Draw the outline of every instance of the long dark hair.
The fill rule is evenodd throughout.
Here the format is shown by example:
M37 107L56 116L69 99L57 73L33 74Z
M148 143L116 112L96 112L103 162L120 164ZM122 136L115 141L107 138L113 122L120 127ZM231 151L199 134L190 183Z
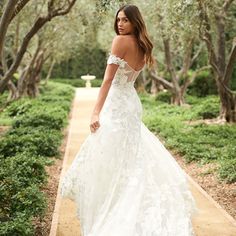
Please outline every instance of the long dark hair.
M134 33L138 41L138 44L145 56L145 62L151 67L154 63L154 59L152 55L153 44L149 38L145 24L142 16L137 6L128 4L123 6L117 11L114 24L114 29L117 35L119 35L119 32L117 22L117 17L120 11L124 11L124 12L126 16L134 27Z

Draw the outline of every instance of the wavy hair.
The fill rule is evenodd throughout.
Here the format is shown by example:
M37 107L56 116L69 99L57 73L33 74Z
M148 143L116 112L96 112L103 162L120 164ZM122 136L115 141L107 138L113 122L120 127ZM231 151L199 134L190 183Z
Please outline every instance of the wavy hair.
M117 35L119 35L119 32L117 22L117 17L120 11L124 11L124 12L126 16L134 27L134 33L138 41L138 44L145 56L145 62L151 67L154 63L154 59L152 55L153 44L152 43L148 35L146 27L142 16L137 6L129 4L127 4L119 8L116 14L114 25L114 29Z

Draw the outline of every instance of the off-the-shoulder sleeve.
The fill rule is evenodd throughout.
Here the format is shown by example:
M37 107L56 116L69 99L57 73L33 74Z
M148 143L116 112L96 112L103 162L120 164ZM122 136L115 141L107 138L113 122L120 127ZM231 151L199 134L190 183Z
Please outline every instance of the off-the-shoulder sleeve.
M113 54L109 53L109 58L108 56L107 64L112 64L121 65L119 66L124 67L126 62L125 63L124 59L122 59L119 57Z

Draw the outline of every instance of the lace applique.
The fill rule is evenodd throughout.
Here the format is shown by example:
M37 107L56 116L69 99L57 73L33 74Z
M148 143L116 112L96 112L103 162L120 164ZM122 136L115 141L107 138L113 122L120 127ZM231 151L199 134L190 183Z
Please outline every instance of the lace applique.
M139 73L136 73L128 64L125 60L113 54L109 53L109 58L108 56L107 64L114 64L119 65L119 66L114 76L114 78L112 82L112 86L113 85L121 87L133 87L135 81Z
M64 178L61 187L61 193L63 197L67 197L76 202L77 208L77 215L80 221L81 235L92 236L104 235L155 236L190 236L194 235L190 217L194 212L196 208L193 196L188 188L186 179L183 171L168 151L155 135L142 123L142 105L133 84L138 75L128 66L125 60L110 54L108 64L113 63L119 65L100 115L101 127L94 133L88 136Z
M122 59L119 57L113 54L109 53L109 58L108 56L107 64L115 64L121 66L123 68L124 68L126 63L128 63L123 59Z

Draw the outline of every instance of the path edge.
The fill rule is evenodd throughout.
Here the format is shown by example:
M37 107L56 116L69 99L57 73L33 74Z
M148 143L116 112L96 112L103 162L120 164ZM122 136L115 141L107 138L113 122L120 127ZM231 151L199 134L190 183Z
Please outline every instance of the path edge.
M71 112L71 118L67 127L68 131L68 136L66 144L65 154L64 154L62 167L60 175L59 184L58 184L56 200L54 208L50 231L49 236L56 236L57 232L58 223L59 215L60 208L62 199L60 195L60 192L62 179L66 170L65 169L66 164L67 162L69 150L69 144L71 137L72 129L72 123L74 114L76 109L75 109L77 93L78 93L78 89L76 88L75 87L73 102L72 101Z
M218 209L221 211L221 212L230 222L231 223L236 227L236 221L222 206L216 201L201 187L190 175L185 172L187 177L187 178L192 185L204 196Z
M62 199L60 195L60 191L62 179L65 173L65 166L67 162L69 149L69 144L71 137L72 118L75 112L76 99L78 91L78 88L75 88L74 98L72 104L71 118L67 127L68 131L68 138L66 144L66 148L65 153L63 159L62 169L60 175L59 183L58 185L56 201L54 209L53 214L50 231L49 236L56 236L57 232L59 216L59 212L61 204ZM204 196L218 209L219 209L224 216L228 219L231 224L236 227L236 221L225 209L208 194L191 176L184 171L186 174L188 181Z

